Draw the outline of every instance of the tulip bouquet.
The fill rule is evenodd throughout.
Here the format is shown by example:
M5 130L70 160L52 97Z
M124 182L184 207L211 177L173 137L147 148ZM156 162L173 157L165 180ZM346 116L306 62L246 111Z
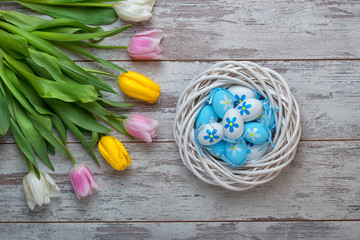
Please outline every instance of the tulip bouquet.
M95 74L104 74L117 78L121 90L129 96L145 100L150 103L156 102L160 93L160 87L150 79L136 72L127 71L112 63L94 56L80 46L104 47L88 41L95 41L118 34L131 26L127 25L106 32L100 27L90 27L76 20L64 19L57 19L47 20L30 16L16 12L0 11L0 134L5 135L10 129L20 149L23 153L30 170L29 174L24 177L23 184L28 205L32 210L35 206L49 203L51 197L59 195L59 191L53 179L46 173L40 171L37 161L37 156L49 169L55 170L48 155L55 153L55 149L73 161L74 167L71 171L70 177L76 196L80 198L93 193L93 189L99 188L89 169L84 164L78 164L66 146L67 138L67 130L73 133L99 165L99 161L92 150L101 138L99 145L100 154L117 170L123 170L132 162L124 146L115 137L103 136L112 130L97 120L101 121L130 137L135 136L149 143L156 134L157 121L138 115L133 115L128 118L123 115L110 111L105 107L129 107L134 104L114 102L105 98L101 92L117 93L113 88ZM96 61L121 73L119 77L110 73L78 66L56 45L78 52ZM92 135L90 144L86 139L85 135Z
M64 18L77 20L89 25L100 25L109 24L117 20L117 16L126 21L138 22L147 20L151 18L153 5L155 4L155 0L118 0L110 4L107 0L95 0L97 1L89 0L13 0L19 2L24 6L33 10L39 13L48 15L54 18Z

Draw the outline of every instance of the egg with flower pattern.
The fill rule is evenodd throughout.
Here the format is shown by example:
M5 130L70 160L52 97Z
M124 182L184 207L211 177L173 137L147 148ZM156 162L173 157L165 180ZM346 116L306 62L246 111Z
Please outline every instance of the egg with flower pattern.
M216 123L210 123L202 125L197 131L196 138L200 144L205 145L212 145L217 143L221 141L223 138L224 137L223 132L222 126L220 123L214 122Z
M255 144L262 144L269 140L270 135L270 131L267 130L264 125L258 122L249 122L244 124L244 136L246 141Z
M197 128L204 124L210 123L211 121L213 122L217 122L219 118L214 111L211 105L205 105L200 111L196 119L195 123L195 127Z
M247 143L247 159L250 160L259 159L265 155L268 149L269 145L267 144L259 144Z
M222 121L224 136L231 139L235 139L240 138L243 133L244 129L244 122L238 110L233 108L231 109L230 109L226 112Z
M255 91L249 88L242 86L235 85L228 88L228 89L233 95L235 99L235 105L236 105L240 104L246 100L253 98L257 98L256 97Z
M211 104L216 114L222 119L224 116L225 112L229 109L234 108L234 98L230 92L226 89L218 89L220 90L216 91L212 97Z
M223 141L221 141L217 143L212 145L204 146L204 149L212 155L213 157L220 158L222 159L226 154L226 148L227 142L226 142L222 140Z
M236 143L232 143L228 142L226 148L226 157L230 166L234 167L243 165L246 162L247 158L247 149L245 140L241 139L240 141Z
M262 111L262 102L256 99L249 99L241 103L236 107L241 115L243 119L244 122L249 122L257 118L261 115Z

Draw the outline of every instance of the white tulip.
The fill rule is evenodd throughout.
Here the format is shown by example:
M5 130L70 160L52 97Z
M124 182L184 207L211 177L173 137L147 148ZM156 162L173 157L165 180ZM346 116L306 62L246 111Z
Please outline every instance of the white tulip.
M129 21L138 22L147 20L151 18L153 5L155 4L155 0L124 0L122 1L116 1L114 4L114 9L119 17L125 21Z
M50 203L50 197L55 197L60 196L60 191L58 187L52 178L46 173L40 171L41 179L37 179L34 171L30 171L23 179L23 185L27 204L32 211L36 205L43 206L41 205Z

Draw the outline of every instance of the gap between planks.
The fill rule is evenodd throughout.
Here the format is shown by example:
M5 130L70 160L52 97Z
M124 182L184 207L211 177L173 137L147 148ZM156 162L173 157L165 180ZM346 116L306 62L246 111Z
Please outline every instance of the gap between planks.
M28 221L0 221L0 224L29 224L27 223L36 224L46 224L59 223L63 224L84 223L110 223L108 224L115 223L171 223L221 223L244 222L249 222L255 223L260 222L258 223L265 222L273 223L280 222L360 222L360 219L250 219L248 220L193 220L167 221L163 221L159 220L155 221L34 221L36 222Z
M288 58L290 59L199 59L183 60L185 59L179 60L174 59L156 60L145 60L151 62L151 61L162 62L194 62L198 61L203 62L211 62L230 61L244 61L263 62L267 62L284 61L288 62L293 61L323 61L360 61L360 58L331 58L311 59L305 59L307 58L301 59L292 59ZM110 60L112 59L106 61L115 62L144 62L144 60L139 60L134 59L130 60ZM96 61L88 59L85 59L81 60L72 60L75 62L96 62Z

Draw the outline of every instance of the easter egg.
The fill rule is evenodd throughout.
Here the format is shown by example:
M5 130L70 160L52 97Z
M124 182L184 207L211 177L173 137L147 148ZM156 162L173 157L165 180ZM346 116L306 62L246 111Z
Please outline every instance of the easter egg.
M255 91L249 88L242 86L233 86L228 88L228 90L232 93L235 98L235 105L237 105L241 103L246 100L253 98L257 98L256 97Z
M226 146L226 158L228 159L230 166L240 166L245 163L247 156L247 150L246 143L242 138L240 141L236 143L232 143L228 142Z
M237 108L241 115L244 121L245 122L249 122L257 118L261 115L262 111L262 102L256 99L249 99L241 103L237 106Z
M205 145L212 145L217 143L221 141L223 137L223 132L222 125L219 123L215 123L217 122L213 123L210 123L202 125L197 131L196 138L200 144Z
M258 117L258 121L266 126L271 130L275 130L276 124L275 126L275 121L274 112L271 108L269 104L265 103L263 106L263 109L261 115Z
M235 139L239 138L243 134L244 128L244 123L242 118L238 110L233 108L231 109L230 109L226 112L222 121L224 136L231 139Z
M212 98L211 104L215 113L222 119L225 113L228 109L234 108L233 97L231 93L225 89L219 89L219 90L215 92Z
M244 124L244 136L246 141L250 143L257 144L262 144L266 142L269 138L269 132L264 126L264 125L258 122L249 122Z
M221 141L215 144L206 146L204 147L206 151L210 153L213 157L220 158L226 155L226 148L227 142L223 141Z
M248 143L247 146L247 159L250 160L259 159L266 154L269 145L267 143L266 145L262 144L258 144Z
M217 122L219 117L217 116L212 107L213 106L207 105L205 105L200 111L196 119L195 123L195 127L197 128L200 126L204 124L210 123L210 121L215 122Z

